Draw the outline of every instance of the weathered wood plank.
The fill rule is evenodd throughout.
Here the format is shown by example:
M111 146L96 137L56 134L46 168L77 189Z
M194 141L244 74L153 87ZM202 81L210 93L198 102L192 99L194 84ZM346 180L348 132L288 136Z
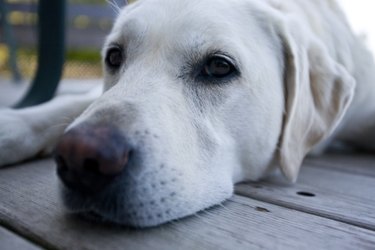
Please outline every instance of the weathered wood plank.
M42 249L32 243L31 243L17 235L2 227L0 227L0 249L3 250L33 250Z
M286 207L340 221L363 227L368 229L375 230L375 178L369 174L363 175L367 169L367 165L364 164L362 168L358 168L361 174L351 174L347 165L348 171L340 171L340 167L329 167L328 165L332 166L334 162L328 163L326 167L317 167L317 164L325 165L325 161L318 161L312 166L311 161L307 161L303 166L297 183L293 185L285 183L280 177L271 178L267 181L259 183L247 183L236 186L236 193L262 201L268 202ZM309 197L296 194L299 192L305 192L316 195L313 197ZM354 169L356 167L353 161L348 159Z
M53 165L50 160L44 160L0 170L0 222L25 235L37 242L43 242L44 246L60 249L194 249L350 249L371 249L375 244L375 232L343 223L289 209L240 196L235 196L222 207L215 207L192 217L157 228L145 230L134 230L89 222L67 215L63 210L57 194L57 181Z
M363 175L368 176L375 177L375 155L365 154L350 155L340 154L329 154L316 157L310 157L305 160L305 164L315 167L322 168L327 168L334 169L341 172L345 172L353 174Z

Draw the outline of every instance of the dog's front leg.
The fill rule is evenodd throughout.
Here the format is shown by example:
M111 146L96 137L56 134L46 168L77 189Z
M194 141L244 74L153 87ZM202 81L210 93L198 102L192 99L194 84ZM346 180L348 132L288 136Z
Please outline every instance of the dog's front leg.
M0 109L0 166L16 163L39 155L50 154L59 138L63 133L66 127L90 105L101 93L101 87L82 95L67 95L59 96L52 100L44 104L33 107L18 110L6 109Z

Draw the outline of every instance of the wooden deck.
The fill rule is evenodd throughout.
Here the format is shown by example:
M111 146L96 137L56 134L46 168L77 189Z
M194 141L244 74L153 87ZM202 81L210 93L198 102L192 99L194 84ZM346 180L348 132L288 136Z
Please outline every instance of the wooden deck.
M68 214L63 209L57 193L57 180L53 161L49 159L38 160L16 166L0 169L0 249L101 249L268 249L375 249L375 156L363 155L344 156L328 155L323 157L306 160L297 184L291 186L278 178L259 183L244 183L237 186L235 195L222 206L218 206L190 217L157 228L142 230L133 230L123 227L92 223Z
M346 249L350 250L365 249L375 249L375 156L365 155L328 155L323 157L306 159L298 183L292 186L278 177L259 183L245 183L237 185L235 195L221 206L217 206L190 217L157 228L142 230L133 230L123 227L99 224L86 221L66 213L58 196L55 166L51 159L37 160L15 166L0 169L0 250L47 249L96 249L100 250L111 249L184 249L188 250L203 249L328 249ZM3 84L0 93L0 106L17 99L15 94L20 93L20 87ZM75 83L70 86L62 84L60 91L79 92L88 88Z

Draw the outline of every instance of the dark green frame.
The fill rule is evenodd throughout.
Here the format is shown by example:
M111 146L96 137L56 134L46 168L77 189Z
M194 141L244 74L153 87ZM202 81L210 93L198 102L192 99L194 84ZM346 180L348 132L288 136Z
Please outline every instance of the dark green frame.
M30 88L21 101L14 106L14 108L21 108L36 105L51 100L55 94L62 75L65 55L65 26L66 0L39 0L38 11L39 44L38 45L38 68L34 79Z

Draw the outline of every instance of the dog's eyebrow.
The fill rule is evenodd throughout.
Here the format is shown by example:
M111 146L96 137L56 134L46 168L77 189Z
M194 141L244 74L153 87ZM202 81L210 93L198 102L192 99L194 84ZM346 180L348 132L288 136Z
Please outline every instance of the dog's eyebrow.
M137 19L131 18L132 19L125 20L121 23L116 25L111 33L107 38L107 43L105 44L103 48L106 49L109 47L118 46L122 45L125 48L130 41L134 41L134 43L139 44L143 39L145 35L145 33L147 29L147 25L144 25L141 21Z
M232 61L235 65L235 66L240 66L240 61L238 60L238 56L226 46L219 46L216 44L211 44L206 40L197 38L197 40L193 42L189 49L186 50L185 53L186 58L190 61L190 64L198 63L205 59L211 57L209 56L221 55L226 57ZM225 42L222 43L225 44Z
M240 65L241 65L239 61L236 56L230 53L223 49L219 49L218 47L205 48L204 50L200 49L202 44L201 43L197 46L193 46L188 50L186 50L184 54L185 54L184 58L186 58L178 76L178 78L184 79L189 78L193 75L197 74L201 69L208 59L214 56L223 56L229 59L239 74L241 74Z
M212 47L214 48L205 49L207 50L203 51L196 50L194 54L194 52L190 53L190 56L187 58L190 58L191 62L196 64L201 62L208 58L212 57L213 56L222 56L226 57L237 67L239 66L239 62L235 56L231 53L225 51L227 50L216 48L218 47Z
M107 45L106 45L105 49L107 50L114 47L122 47L120 43L116 42L111 42Z

